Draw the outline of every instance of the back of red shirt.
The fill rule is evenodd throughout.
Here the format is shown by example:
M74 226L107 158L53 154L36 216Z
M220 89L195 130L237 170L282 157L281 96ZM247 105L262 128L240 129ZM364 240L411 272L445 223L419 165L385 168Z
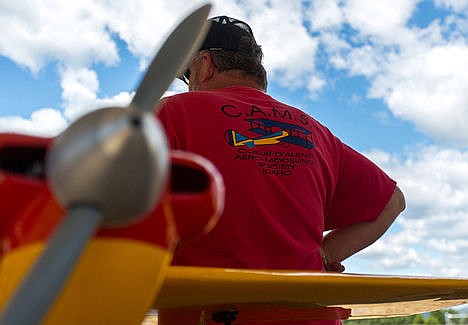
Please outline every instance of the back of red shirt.
M373 221L382 211L392 194L396 183L367 159L341 142L325 127L299 109L280 103L261 91L246 87L230 87L211 91L184 93L164 99L159 117L167 132L168 139L172 148L194 152L208 158L221 172L226 186L226 200L225 211L216 227L207 235L178 249L173 264L243 268L296 269L323 270L320 252L323 231L346 226L360 221Z

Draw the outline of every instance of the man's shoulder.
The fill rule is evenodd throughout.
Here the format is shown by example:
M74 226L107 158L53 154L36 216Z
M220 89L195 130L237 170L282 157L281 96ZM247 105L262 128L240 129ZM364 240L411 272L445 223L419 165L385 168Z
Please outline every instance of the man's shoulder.
M214 91L192 91L190 92L186 92L180 93L165 97L161 99L162 103L169 103L167 104L176 103L191 102L204 101L218 98L223 97L221 93Z
M262 97L266 97L270 98L267 94L253 88L242 86L232 86L230 87L220 88L216 89L199 91L192 91L181 93L166 97L165 99L172 101L183 100L191 100L224 98L235 98L239 97L241 98L256 97L254 98Z

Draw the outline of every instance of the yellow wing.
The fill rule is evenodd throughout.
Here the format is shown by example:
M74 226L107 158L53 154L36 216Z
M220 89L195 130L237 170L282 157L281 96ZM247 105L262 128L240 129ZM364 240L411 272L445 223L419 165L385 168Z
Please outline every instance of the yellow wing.
M295 319L332 318L364 318L402 316L442 309L446 307L468 303L468 279L390 276L382 276L313 272L248 270L190 267L170 267L159 295L153 306L159 310L162 316L171 320L185 314L185 321L193 320L195 324L203 313L209 322L212 315L224 311L234 313L238 321Z

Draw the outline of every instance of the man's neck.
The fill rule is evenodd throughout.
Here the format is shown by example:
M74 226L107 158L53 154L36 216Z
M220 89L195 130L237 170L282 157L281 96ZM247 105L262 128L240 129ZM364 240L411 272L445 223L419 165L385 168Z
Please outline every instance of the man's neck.
M215 77L210 80L206 85L209 89L213 89L229 87L236 86L241 86L253 88L261 91L265 91L258 83L255 79L250 76L246 76L235 71L228 71L226 72L216 73Z

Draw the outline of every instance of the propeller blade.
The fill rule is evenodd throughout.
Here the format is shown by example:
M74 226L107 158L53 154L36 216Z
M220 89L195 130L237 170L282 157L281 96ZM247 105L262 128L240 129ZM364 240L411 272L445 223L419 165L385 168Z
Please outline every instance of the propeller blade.
M142 80L130 105L138 110L149 112L155 109L156 104L178 74L184 70L195 53L201 45L208 29L209 24L207 20L211 5L207 4L196 10L181 22L168 38L163 45L155 57Z
M69 209L68 214L50 240L47 246L37 260L32 268L3 311L0 321L1 325L19 324L28 325L40 324L52 305L74 267L87 243L92 236L102 220L102 216L98 209L87 207L75 207Z

